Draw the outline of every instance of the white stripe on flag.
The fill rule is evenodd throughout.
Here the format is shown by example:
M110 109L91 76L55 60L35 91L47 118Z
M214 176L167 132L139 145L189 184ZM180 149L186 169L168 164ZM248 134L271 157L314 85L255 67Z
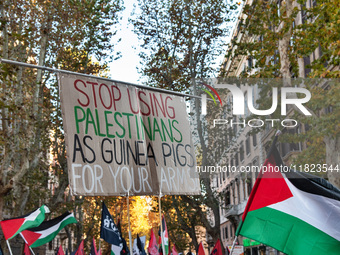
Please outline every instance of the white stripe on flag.
M74 214L72 213L66 217L61 221L57 224L45 230L39 231L34 232L37 233L41 234L42 235L38 238L41 239L42 239L55 232L56 232L62 223L63 222L69 218L74 217Z
M336 239L340 241L340 201L317 195L306 192L298 189L286 178L284 178L293 195L294 196L281 202L268 206L268 207L285 213L295 217L313 226Z

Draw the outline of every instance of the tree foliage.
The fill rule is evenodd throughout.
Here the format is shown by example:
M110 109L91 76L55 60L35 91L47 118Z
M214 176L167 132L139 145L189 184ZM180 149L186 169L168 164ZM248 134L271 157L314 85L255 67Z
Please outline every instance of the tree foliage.
M306 148L295 159L295 163L302 164L326 164L330 167L339 166L340 156L337 151L340 145L339 120L339 79L319 79L291 80L290 78L304 77L315 78L339 78L339 25L339 17L340 8L336 1L332 0L312 1L276 1L256 0L250 5L246 5L244 9L246 17L240 24L240 32L243 36L242 40L233 39L234 51L230 50L226 57L230 59L240 59L243 55L255 61L255 65L247 68L249 69L241 75L245 77L287 78L289 86L303 86L311 92L312 96L307 106L313 115L306 117L297 113L292 116L299 121L300 127L304 126L304 132L293 135L285 135L280 138L281 141L290 143L297 142L306 143ZM277 84L268 82L262 89L261 98L258 102L260 108L267 109L271 102L268 98L271 88ZM340 177L337 172L329 171L328 178L334 184L340 187ZM278 113L274 113L271 117L280 117ZM280 84L280 87L288 84ZM253 71L253 75L248 74Z
M227 32L226 24L232 16L236 7L232 2L211 0L205 1L177 0L173 1L139 1L140 12L132 18L136 33L143 42L141 56L143 66L141 72L146 78L147 85L178 91L187 91L190 86L192 91L197 94L196 79L200 79L214 75L214 63L216 56L223 53L225 43L224 39ZM196 234L195 226L204 226L215 242L220 236L219 198L211 186L210 179L206 177L202 180L203 196L182 196L165 199L164 207L168 208L172 207L176 209L174 213L177 220L175 224L170 221L169 229L174 231L169 235L176 239L176 236L184 236L183 229L190 237L192 246L197 250L199 245ZM195 112L197 118L193 118L196 133L199 140L202 157L203 165L208 165L207 157L208 151L204 133L205 128L199 113ZM212 210L214 225L208 221L206 207ZM196 100L194 109L198 111L200 102Z
M74 209L82 217L83 213L81 207L84 200L80 198L73 198L69 196L65 147L60 108L57 79L53 73L11 65L0 63L0 70L1 89L0 94L1 133L0 144L1 149L0 162L0 219L22 215L26 212L44 203L48 205L53 213L51 218L68 209ZM17 0L13 1L1 1L0 6L0 20L1 24L0 47L0 57L21 62L42 65L84 73L99 74L106 70L107 62L118 55L112 53L115 44L112 40L116 33L114 26L119 20L119 12L123 9L121 1L99 0L76 1L70 0L44 1L26 0ZM82 229L78 229L78 238L82 233Z

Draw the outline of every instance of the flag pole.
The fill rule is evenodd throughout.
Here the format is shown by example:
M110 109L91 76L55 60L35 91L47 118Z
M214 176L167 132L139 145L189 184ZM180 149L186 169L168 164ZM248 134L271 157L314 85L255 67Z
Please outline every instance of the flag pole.
M29 246L29 248L33 255L35 255L35 254L32 248Z
M160 224L161 234L160 232L161 237L162 253L164 255L168 255L166 254L165 253L165 246L163 236L163 229L162 220L161 205L161 191L160 191L158 199L159 201L159 210Z
M131 228L130 219L129 204L129 193L128 191L127 198L127 209L128 219L129 235L129 242L130 254L134 253L132 251L132 243Z
M243 225L243 221L242 219L236 231L235 235L235 239L234 239L230 253L230 255L232 255L232 253L236 244L237 238L240 232ZM278 137L279 136L283 133L282 132L281 130L277 130L275 134L274 139L272 143L271 148L269 150L267 157L268 158L273 148L276 144ZM247 205L245 209L246 210L247 210L248 202L249 204L249 199L252 200L252 197L251 197L254 191L255 192L257 188L256 184L258 183L256 181L253 188L253 189L250 196L248 199ZM259 178L261 178L261 173L262 173L261 171L258 177L257 176L257 181L258 181Z
M9 249L10 255L13 255L10 245L8 240L6 240L7 245Z
M235 247L238 235L236 235L231 248L230 253L229 255L232 255L234 248Z

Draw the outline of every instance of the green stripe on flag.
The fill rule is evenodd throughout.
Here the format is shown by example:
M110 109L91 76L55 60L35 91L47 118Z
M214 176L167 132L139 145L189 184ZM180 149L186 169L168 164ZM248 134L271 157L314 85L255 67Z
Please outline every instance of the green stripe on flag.
M253 239L287 254L293 255L296 254L307 254L311 255L330 254L339 254L340 248L340 241L336 239L307 223L295 217L277 210L267 207L265 207L260 209L248 212L247 216L240 231L240 235Z
M38 209L26 217L24 222L18 230L10 239L14 237L22 231L30 228L39 226L44 220L45 218L45 213L49 213L50 212L48 207L45 204Z

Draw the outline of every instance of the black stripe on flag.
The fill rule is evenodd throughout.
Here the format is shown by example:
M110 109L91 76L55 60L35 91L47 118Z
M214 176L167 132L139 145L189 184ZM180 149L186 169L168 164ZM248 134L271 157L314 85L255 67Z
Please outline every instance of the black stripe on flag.
M285 175L293 185L297 188L302 191L321 196L333 199L340 201L340 190L334 186L324 179L320 177L303 172L299 172L295 170L290 169L290 172L284 172ZM271 162L278 166L285 166L275 144L278 137L275 137L273 144L269 151L268 155L272 155L275 162Z
M45 230L50 228L55 225L56 225L60 222L61 222L67 217L73 213L67 212L66 212L63 214L62 215L50 220L42 222L38 227L36 227L28 229L29 231L36 232Z

